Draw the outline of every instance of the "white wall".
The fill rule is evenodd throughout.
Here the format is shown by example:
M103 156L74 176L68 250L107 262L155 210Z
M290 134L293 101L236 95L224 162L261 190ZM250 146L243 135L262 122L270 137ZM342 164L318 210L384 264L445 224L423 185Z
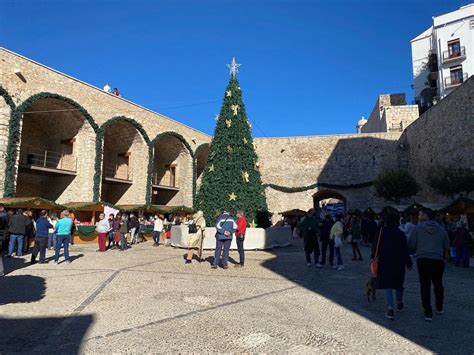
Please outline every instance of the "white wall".
M431 32L422 38L414 39L411 44L412 52L413 80L414 90L415 99L419 97L422 90L429 85L425 85L428 80L429 70L427 67L429 50L431 50Z

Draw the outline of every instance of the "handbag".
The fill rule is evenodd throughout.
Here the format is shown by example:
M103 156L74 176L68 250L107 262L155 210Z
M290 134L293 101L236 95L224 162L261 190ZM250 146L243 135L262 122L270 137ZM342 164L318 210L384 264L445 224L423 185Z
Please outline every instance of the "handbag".
M335 244L334 244L336 248L337 248L341 247L342 243L341 237L337 235L334 240Z
M188 233L193 234L198 232L197 225L194 223L190 223L188 226Z
M381 240L382 228L381 228L379 233L379 237L377 243L376 251L374 257L374 258L371 262L370 268L371 266L371 272L373 275L377 275L378 274L378 270L379 262L378 257L379 248Z

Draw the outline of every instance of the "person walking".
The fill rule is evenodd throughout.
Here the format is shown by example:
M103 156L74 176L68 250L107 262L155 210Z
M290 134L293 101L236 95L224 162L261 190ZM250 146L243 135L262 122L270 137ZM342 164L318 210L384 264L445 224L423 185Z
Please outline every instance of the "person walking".
M455 266L457 267L461 266L466 268L469 267L470 261L470 253L469 246L471 239L469 232L465 226L465 222L461 220L457 222L457 226L453 233L454 237L454 246L456 250L455 257Z
M391 213L386 216L385 221L385 227L382 228L379 234L374 241L371 256L372 260L376 258L378 261L378 271L376 277L376 289L381 289L386 291L387 308L386 318L393 320L395 316L394 306L393 291L395 291L397 303L397 310L402 311L404 307L403 301L403 297L405 274L406 269L411 270L412 266L412 262L408 252L407 238L404 233L399 228L399 215L395 213Z
M22 209L18 209L15 214L10 217L9 222L9 226L8 231L10 235L9 247L7 256L11 258L16 244L17 246L16 256L22 256L23 246L23 240L25 236L26 231L31 222L29 218L24 215Z
M195 226L190 228L194 228L195 233L189 233L189 242L187 256L185 264L190 264L192 261L194 253L194 249L198 251L199 261L201 261L202 251L202 240L204 237L204 233L206 225L206 222L202 211L199 211L194 215L193 220L190 224Z
M35 244L31 256L31 264L35 264L38 253L40 254L40 258L39 262L41 264L45 263L45 259L47 244L48 246L49 229L54 227L53 226L48 219L47 212L46 210L42 210L39 217L36 222L36 227Z
M128 222L128 218L126 214L123 214L121 218L120 227L120 233L121 237L120 241L121 245L120 247L120 251L124 251L128 248L127 241L127 234L129 230Z
M424 208L419 211L419 223L411 231L408 242L409 250L413 250L417 257L417 266L419 277L422 306L424 309L424 317L426 321L432 321L433 315L431 300L431 283L434 287L436 309L438 314L442 314L444 310L444 296L443 275L445 266L444 259L449 259L449 254L450 244L448 235L445 229L438 224L434 219L434 212L430 209Z
M129 222L129 226L130 230L131 240L130 244L133 245L133 244L137 244L139 227L139 222L137 217L132 213L130 215Z
M333 267L334 253L334 240L330 240L330 232L333 225L333 222L330 214L326 214L324 220L322 221L320 230L321 230L320 236L321 244L321 259L320 263L323 267L326 262L326 254L329 247L329 265Z
M111 248L113 249L117 249L118 248L118 244L121 240L121 235L120 231L121 223L121 214L117 213L115 217L113 219L111 223L112 232L112 237L113 243Z
M55 229L57 236L56 238L55 255L54 263L58 265L59 261L60 251L61 247L64 247L64 256L66 264L70 264L69 255L69 243L70 243L73 224L72 218L69 218L69 210L65 210L61 213L61 217L56 224Z
M340 271L344 270L344 268L341 251L342 245L343 233L344 233L343 215L339 213L336 216L336 221L332 227L330 233L330 238L334 243L335 254L337 258L337 265L334 266L334 269Z
M155 217L154 221L153 234L153 238L154 242L153 246L159 247L160 236L162 231L163 231L164 225L160 215L156 214Z
M106 251L106 242L107 236L111 228L109 221L109 220L105 219L105 215L104 213L100 213L99 218L99 220L96 225L96 229L98 234L98 239L99 251L102 252Z
M0 276L4 276L4 272L2 251L3 244L7 239L8 226L9 220L9 216L5 209L4 205L0 203Z
M307 267L311 267L311 254L314 253L314 262L316 267L320 268L322 266L319 262L320 249L318 239L319 229L319 225L313 209L310 209L306 217L300 224L300 230L303 238L305 255L306 259L306 263Z
M235 234L236 236L236 242L239 255L239 263L234 265L236 266L234 267L243 267L245 262L245 258L244 245L246 231L247 225L247 221L244 214L242 210L239 209L236 214L237 218L237 229Z
M359 216L354 216L352 223L350 232L351 236L351 242L353 254L353 258L352 259L353 261L358 260L361 261L363 260L360 249L359 248L359 244L361 240L361 222ZM358 259L357 259L357 255L358 255Z
M218 218L216 222L216 246L213 265L210 267L216 270L219 264L220 264L224 270L228 268L228 261L230 246L232 241L233 235L237 229L237 225L235 221L231 215L224 208L222 214Z

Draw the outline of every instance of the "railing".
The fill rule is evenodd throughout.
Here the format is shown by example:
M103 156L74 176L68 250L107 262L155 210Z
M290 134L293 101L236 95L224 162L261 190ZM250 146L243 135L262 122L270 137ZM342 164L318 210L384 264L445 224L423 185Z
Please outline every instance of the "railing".
M60 170L76 172L77 170L77 158L72 154L67 154L59 152L52 151L39 148L27 148L27 152L23 154L22 161L23 164L30 166L40 167Z
M446 77L445 80L445 87L448 88L457 86L461 84L468 79L468 73L463 73L461 77L456 78L450 77Z
M453 61L459 59L464 58L466 57L465 50L465 46L461 46L459 50L457 51L451 51L447 50L443 52L443 62Z
M176 183L176 179L172 177L174 176L168 175L169 176L166 175L159 177L157 172L154 172L153 175L152 179L152 183L153 185L162 186L168 187L177 188Z
M132 181L133 177L132 170L130 166L126 164L120 164L104 163L103 166L103 174L105 178L110 178L123 180Z

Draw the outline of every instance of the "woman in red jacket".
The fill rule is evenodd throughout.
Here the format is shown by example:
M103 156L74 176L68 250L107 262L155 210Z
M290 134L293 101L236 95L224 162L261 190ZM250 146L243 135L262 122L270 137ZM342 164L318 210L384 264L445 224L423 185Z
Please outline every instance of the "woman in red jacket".
M237 223L236 240L240 261L240 263L235 265L235 267L243 267L244 265L245 258L244 251L244 243L247 224L247 223L246 219L242 210L238 210L237 213Z

